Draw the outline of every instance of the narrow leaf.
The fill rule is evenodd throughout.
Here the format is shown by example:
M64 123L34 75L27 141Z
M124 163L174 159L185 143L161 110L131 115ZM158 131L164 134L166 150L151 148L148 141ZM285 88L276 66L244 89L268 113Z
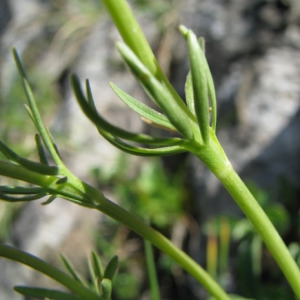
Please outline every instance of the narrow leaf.
M92 93L90 84L88 78L86 81L86 87L87 101L91 108L96 112L97 112L96 106L94 100Z
M52 203L57 197L57 195L51 195L47 200L42 203L42 205L46 205Z
M31 187L13 186L0 186L0 190L5 193L8 194L19 194L17 195L25 194L29 195L30 194L36 194L44 192L46 192L44 188L36 187Z
M35 137L36 146L37 148L40 161L42 164L49 165L47 158L46 152L43 145L42 140L39 134L36 134Z
M72 74L71 79L72 85L76 98L82 110L89 119L98 127L108 132L121 138L133 141L144 143L150 142L154 139L150 136L145 134L138 134L130 132L113 125L108 122L99 114L95 110L94 106L89 104L91 98L87 101L82 91L78 77Z
M189 72L186 79L185 88L185 94L187 106L192 114L196 116L194 102L194 97L192 81L191 72Z
M14 48L12 51L17 67L22 78L24 90L27 97L28 102L29 106L29 111L28 109L29 114L33 120L34 124L44 143L49 152L52 156L57 165L60 165L61 163L60 157L58 155L56 150L53 145L53 142L50 136L48 131L45 127L42 120L38 109L36 103L33 93L28 81L26 74L25 69L17 52Z
M26 72L24 67L18 54L15 48L12 48L12 51L16 65L18 69L19 73L20 74L22 78L27 78Z
M47 195L47 193L46 192L42 193L35 194L31 195L21 196L12 196L8 194L3 193L0 188L0 199L10 202L23 202L35 200L39 199Z
M92 257L92 263L94 272L97 278L99 278L99 280L102 280L103 278L103 273L104 275L103 269L100 258L97 254L97 253L93 251L92 254L91 259Z
M204 38L200 37L198 41L202 51L204 55L204 60L205 64L204 64L206 75L207 82L208 86L208 90L210 98L211 114L212 114L211 121L212 124L211 125L213 129L214 133L216 131L217 113L216 93L215 90L214 83L210 69L207 61L205 55L205 42Z
M64 255L61 255L61 259L62 259L64 265L72 277L77 281L86 286L87 286L87 284L84 279L80 276L71 263Z
M34 297L39 299L43 299L47 298L55 300L82 300L82 298L73 294L56 290L41 288L31 287L21 286L17 286L13 289L17 292L25 296L30 297Z
M120 99L134 111L143 117L149 120L155 124L156 124L174 131L176 131L176 129L170 122L166 116L158 112L139 101L129 95L112 83L110 83L111 86L114 91Z
M209 141L209 128L210 124L208 92L207 78L207 72L205 64L205 58L198 41L195 35L192 31L185 28L186 27L181 26L180 28L182 33L187 40L189 56L191 70L191 74L193 87L194 103L195 110L202 138L205 144Z
M57 185L64 184L68 182L68 177L66 176L65 176L58 178L58 180L56 182Z
M90 274L92 285L97 293L100 294L100 283L102 279L102 278L101 265L98 264L101 264L100 259L96 253L94 252L93 251L91 257L88 261L89 272ZM99 268L100 265L100 270ZM95 255L95 259L94 257ZM100 274L101 276L99 276Z
M215 88L213 79L207 62L205 58L205 66L207 82L208 86L208 90L210 99L211 113L211 126L214 132L216 132L217 114L217 104Z
M0 143L0 151L9 159L19 164L25 168L31 171L37 172L37 173L45 175L57 175L59 171L58 167L54 166L49 166L42 164L23 158L19 156L2 142L1 140Z
M99 300L99 296L95 292L84 286L75 280L65 273L48 263L30 254L10 246L5 245L0 243L0 256L26 265L58 282L67 288L76 295L82 298L79 299Z
M152 245L149 241L145 240L144 241L145 251L146 261L148 273L150 287L151 299L154 300L160 300L160 294L158 280L156 270L154 257L153 252Z
M192 140L194 136L195 124L193 123L194 117L187 108L185 104L178 94L172 93L168 87L160 82L156 78L142 63L125 43L118 43L118 49L120 53L132 72L148 94L151 95L152 100L159 106L175 128L185 137Z
M104 279L110 279L112 281L116 274L117 273L119 261L118 260L118 256L114 256L109 262L106 267L104 273Z
M111 135L104 131L99 131L102 136L113 145L123 151L130 154L141 156L158 156L176 154L180 153L185 152L188 150L181 146L180 145L168 146L153 148L145 148L141 147L133 146Z

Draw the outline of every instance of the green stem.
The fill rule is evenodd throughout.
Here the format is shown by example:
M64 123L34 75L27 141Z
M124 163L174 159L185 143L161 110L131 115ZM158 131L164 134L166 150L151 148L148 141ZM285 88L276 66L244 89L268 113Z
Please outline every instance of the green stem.
M4 257L11 260L17 261L34 269L46 275L66 287L77 295L82 297L82 299L87 299L96 300L100 298L96 294L62 271L58 269L38 258L32 255L22 251L6 245L0 244L0 257Z
M96 209L128 227L142 237L147 240L175 261L179 265L181 266L189 273L213 296L217 299L229 300L228 296L225 292L203 268L199 265L184 252L175 246L171 241L136 217L125 210L121 207L107 199L101 193L91 186L86 184L70 173L65 170L63 171L68 174L68 183L60 188L53 182L58 179L54 176L48 176L37 174L22 167L8 162L0 161L0 175L17 179L41 186L50 192L63 197L71 201L76 200L76 203ZM69 193L69 187L73 188Z
M57 180L58 179L53 176L49 176L40 174L27 169L22 166L9 162L1 160L0 161L0 175L7 177L16 179L20 180L24 180L33 184L35 184L39 186L48 186L52 184L55 180Z
M149 70L153 74L158 78L161 78L163 75L160 67L149 45L145 36L135 18L132 12L130 7L126 1L122 0L103 0L103 4L104 3L109 13L123 40Z
M189 256L184 252L178 248L169 240L157 231L146 224L137 217L133 215L116 204L107 199L104 200L102 195L97 190L86 184L85 189L86 195L92 198L94 201L98 203L95 208L105 214L128 227L142 237L147 240L171 258L179 265L195 278L209 293L217 299L224 300L229 300L230 298L226 293L214 279L198 264Z
M144 244L146 260L147 265L149 282L150 288L151 299L154 300L159 300L161 299L160 294L159 285L156 272L155 263L152 246L150 242L146 240L144 240Z
M103 0L103 1L111 17L121 36L123 40L139 59L148 70L154 75L157 80L165 85L168 89L177 103L181 103L182 100L163 72L143 32L135 18L131 9L126 0Z
M256 229L265 243L273 257L274 257L298 298L300 299L300 270L290 253L285 244L272 223L263 210L257 202L244 183L235 171L232 169L226 174L222 174L222 178L219 178L224 186Z
M222 148L214 134L211 134L211 142L197 153L196 154L218 178L229 193L246 216L251 222L259 234L284 274L298 298L300 299L300 270L279 234L270 220L239 176L235 171L229 162Z

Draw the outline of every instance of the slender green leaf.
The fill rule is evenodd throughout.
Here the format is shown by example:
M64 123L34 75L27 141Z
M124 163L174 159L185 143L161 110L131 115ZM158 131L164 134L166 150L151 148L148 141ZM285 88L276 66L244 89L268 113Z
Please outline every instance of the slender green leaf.
M142 63L126 44L122 43L118 43L118 49L123 58L137 79L154 101L162 110L167 117L175 128L184 136L189 139L194 139L194 134L195 124L193 123L194 117L187 108L185 104L181 98L177 95L179 97L175 97L168 87L160 82L156 78Z
M191 72L189 72L186 79L185 88L185 94L187 106L192 114L196 116L194 102L194 98L193 87L192 83Z
M214 83L211 72L209 66L205 57L205 63L204 67L205 67L207 83L208 87L209 97L211 109L211 126L214 132L216 132L217 114L217 104L215 88Z
M211 113L211 125L215 133L216 130L217 114L217 107L216 96L213 78L212 77L208 63L205 56L205 41L202 37L198 39L198 40L200 47L204 55L204 67L206 74L206 78L208 87L208 91L210 99Z
M137 100L129 95L112 83L110 83L111 86L114 91L121 100L126 104L134 111L143 117L160 126L173 131L176 131L176 128L171 124L166 116L158 112Z
M156 270L155 263L152 246L150 242L146 240L144 240L145 252L147 267L149 280L151 296L151 300L159 300L161 299L160 294L158 280Z
M81 277L75 269L71 262L63 255L60 256L65 267L74 279L79 282L83 285L87 286L87 284L85 280Z
M89 96L89 101L86 100L81 88L79 80L77 76L73 75L71 77L71 81L76 98L82 110L89 119L98 127L112 134L121 138L137 142L146 143L150 143L154 140L156 142L160 138L154 138L151 136L144 134L138 134L130 132L113 125L108 122L99 114L95 110L93 104L92 106L88 103L92 100ZM163 138L160 140L164 141L167 140Z
M56 182L57 185L64 184L68 182L68 177L66 176L62 176L61 178L60 176Z
M42 205L46 205L52 203L57 197L57 195L51 195L47 200L42 203Z
M45 192L45 189L40 187L32 187L14 186L0 186L0 190L5 193L8 194L20 194L18 195L25 194L36 194L40 193Z
M40 288L32 287L20 286L16 286L15 288L14 286L14 290L23 295L29 297L34 297L39 299L43 299L47 298L55 300L82 300L84 299L80 297L70 293L51 289Z
M118 256L115 255L109 262L106 267L103 275L104 279L110 279L112 281L114 278L117 272L119 263Z
M45 149L43 145L42 140L39 134L36 134L35 137L36 144L37 148L40 161L42 164L49 165Z
M216 95L213 78L207 61L205 55L205 41L202 37L198 39L199 44L204 55L204 67L206 74L207 83L208 87L208 91L210 99L211 113L211 125L214 132L216 131L217 113L217 108Z
M100 259L98 255L93 251L91 257L88 261L89 271L91 279L92 285L97 293L100 294L100 283L103 278L102 277L103 271L102 273L102 268Z
M111 135L104 131L99 131L102 136L108 141L116 147L125 152L131 154L141 156L158 156L176 154L184 152L188 151L183 147L179 145L169 146L168 146L153 148L146 148L134 146L127 143Z
M104 273L100 258L97 253L93 251L91 256L92 260L92 265L94 272L95 276L101 281L103 279L103 275Z
M99 300L99 296L92 291L88 288L84 286L79 282L74 279L64 272L42 260L32 255L25 252L4 244L0 244L0 256L14 261L19 262L30 267L60 283L82 299Z
M90 84L88 78L86 81L86 89L87 101L91 108L96 112L97 112L97 110L94 100L92 93Z
M194 101L194 105L197 118L202 138L205 144L209 141L209 129L210 121L209 106L208 93L207 74L205 64L205 58L198 41L194 33L186 28L182 26L180 28L182 33L187 40L189 56L193 89Z
M13 196L3 193L0 188L0 199L10 202L24 202L28 201L37 200L47 195L47 193L41 193L32 195L20 196Z
M39 124L37 124L33 114L30 107L26 104L24 104L26 110L29 116L35 127L36 129L38 125Z
M18 69L19 73L22 78L27 78L26 72L24 67L18 54L15 48L12 48L12 51L16 65Z
M253 272L257 278L261 275L262 254L263 246L262 239L257 235L254 235L251 241L251 252L250 254L252 258Z
M32 171L45 175L57 175L59 171L58 167L54 166L49 166L26 159L19 156L2 142L1 140L0 142L0 151L9 159L19 164L29 170Z
M38 109L36 103L33 93L28 81L26 74L25 69L17 52L14 48L12 51L17 67L22 78L23 85L25 93L26 94L29 106L29 110L28 111L30 116L33 120L34 124L44 143L49 152L52 156L57 165L63 165L59 156L53 144L54 144L52 139L48 131L45 127L42 120Z

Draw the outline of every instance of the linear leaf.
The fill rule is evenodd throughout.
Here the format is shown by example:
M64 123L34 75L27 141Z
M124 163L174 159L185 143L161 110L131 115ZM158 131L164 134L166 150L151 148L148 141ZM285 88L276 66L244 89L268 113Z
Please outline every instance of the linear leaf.
M187 106L193 115L197 115L195 113L194 98L193 87L192 83L191 72L189 72L186 79L185 88L185 94Z
M32 187L14 186L0 186L0 190L5 193L10 194L20 194L18 195L25 194L35 194L40 193L46 190L44 188L36 187Z
M195 35L192 31L182 26L180 28L183 35L186 38L188 46L188 51L190 63L192 82L193 87L194 103L195 111L197 118L202 138L205 144L209 141L209 127L210 123L209 118L209 108L208 91L207 78L206 61L203 52Z
M99 300L99 296L95 292L84 286L75 280L67 274L50 264L30 254L10 246L5 245L0 243L0 256L26 265L58 282L80 297L80 299Z
M38 109L36 103L34 96L26 75L25 69L19 56L16 50L12 49L13 54L15 62L19 71L20 75L22 78L23 85L25 93L26 94L29 106L28 112L33 121L33 122L45 145L49 152L52 156L57 165L61 165L62 163L60 158L54 146L53 145L53 141L44 125Z
M75 269L71 262L63 255L60 255L63 263L66 268L72 277L77 281L81 283L86 286L87 286L87 283L85 281L78 273Z
M156 138L146 134L139 134L128 131L113 125L105 120L95 109L94 104L88 104L93 101L91 97L89 97L89 100L86 99L82 91L78 77L75 75L71 75L71 81L76 98L82 110L89 119L93 122L96 127L109 133L120 138L128 140L135 142L151 144L156 144L159 142L163 144L166 143L168 144L172 142L174 138Z
M102 136L113 145L123 151L130 154L141 156L158 156L176 154L184 152L188 151L183 147L179 145L169 146L168 146L153 148L145 148L141 147L133 146L115 137L104 131L99 131Z
M194 117L188 109L183 101L178 94L174 94L167 86L159 81L142 63L125 43L118 43L118 49L121 55L125 61L136 78L140 83L145 90L151 97L154 101L162 110L175 128L184 136L189 139L194 139L194 130L196 130L194 121Z
M103 279L103 275L104 273L100 258L97 254L97 253L93 251L91 257L92 261L92 265L94 272L95 276L99 279L97 280L101 280Z
M35 200L39 199L47 195L46 191L45 193L43 193L30 195L22 196L13 196L3 193L0 188L0 199L10 202L23 202Z
M82 300L82 298L73 294L67 293L69 292L64 292L56 290L50 289L22 286L16 286L15 285L14 290L21 294L25 296L39 298L39 299L43 299L47 298L55 300Z
M108 263L105 269L104 274L104 279L110 279L112 281L115 276L117 272L119 263L118 257L116 254Z
M143 134L138 134L130 132L113 125L108 122L96 112L93 105L92 106L88 103L91 101L91 98L87 101L82 91L78 77L74 75L71 76L71 81L76 98L82 110L85 114L96 126L101 128L119 137L133 141L142 142L148 142L154 139L151 136Z
M202 51L204 55L204 66L206 74L207 83L208 87L208 90L210 98L211 114L212 114L211 121L211 125L214 132L216 131L217 113L217 108L216 95L214 83L212 76L207 60L205 56L205 42L204 38L200 37L198 41Z
M42 142L42 140L39 134L36 134L35 137L36 146L37 148L40 161L42 164L49 165L47 158L46 152Z
M1 141L0 142L0 151L10 160L15 162L19 164L25 168L31 171L37 172L37 173L45 175L57 175L59 171L58 167L54 166L49 166L23 158L18 155Z
M127 105L134 111L143 117L153 122L153 123L174 131L175 130L176 132L176 129L170 122L166 116L160 113L141 102L132 97L128 94L119 88L115 85L115 84L111 83L110 84L113 90L122 101Z
M214 132L216 132L217 114L217 104L215 88L214 83L210 69L206 59L205 58L205 63L206 77L208 86L208 90L210 99L211 113L212 114L211 121L211 125Z

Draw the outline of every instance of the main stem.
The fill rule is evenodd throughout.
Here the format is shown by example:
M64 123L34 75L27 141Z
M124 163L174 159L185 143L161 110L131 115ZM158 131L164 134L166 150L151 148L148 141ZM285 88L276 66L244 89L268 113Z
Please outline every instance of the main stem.
M210 144L200 151L197 155L218 178L229 193L246 216L251 222L259 234L284 274L298 298L300 299L300 270L279 234L270 220L239 176L232 167L227 158L217 139L212 135Z
M290 253L285 244L272 223L256 200L255 199L237 173L232 169L225 177L219 178L224 186L253 225L262 238L273 257L279 265L287 280L290 284L298 298L300 299L300 270Z

